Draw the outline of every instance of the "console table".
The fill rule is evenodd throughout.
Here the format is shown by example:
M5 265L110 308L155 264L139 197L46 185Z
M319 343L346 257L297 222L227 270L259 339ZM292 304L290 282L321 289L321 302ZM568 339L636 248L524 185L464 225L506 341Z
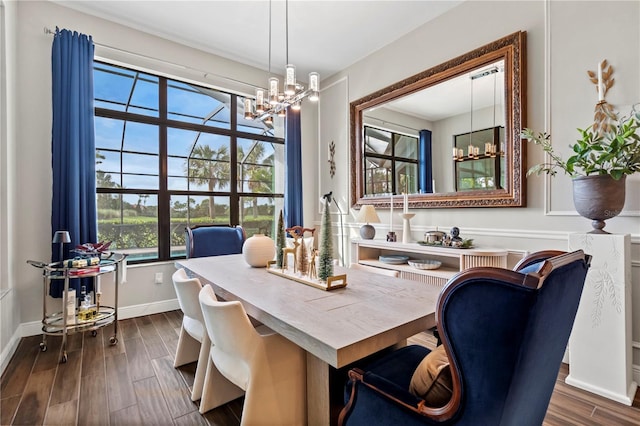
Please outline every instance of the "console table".
M508 251L499 249L483 248L473 248L467 249L433 246L425 246L414 243L388 242L383 240L373 240L353 239L352 244L352 262L374 267L399 271L400 277L425 283L442 286L455 274L471 267L482 266L488 266L506 268ZM437 269L425 270L413 268L407 264L392 264L384 263L379 260L380 255L405 255L412 259L424 260L428 259L440 261L442 265Z

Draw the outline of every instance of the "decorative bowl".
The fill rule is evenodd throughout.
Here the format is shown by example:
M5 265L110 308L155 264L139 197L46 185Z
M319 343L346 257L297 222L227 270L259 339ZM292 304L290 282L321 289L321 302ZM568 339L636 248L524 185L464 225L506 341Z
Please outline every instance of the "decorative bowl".
M439 243L441 244L444 239L445 239L446 235L444 232L440 231L428 231L424 233L425 242L426 241L429 243Z
M415 259L417 260L409 260L408 263L411 266L417 269L428 270L433 269L437 269L441 266L441 262L440 261L425 259L427 260L419 260Z
M386 255L382 256L379 256L379 261L389 264L406 264L409 259L409 257L404 255Z

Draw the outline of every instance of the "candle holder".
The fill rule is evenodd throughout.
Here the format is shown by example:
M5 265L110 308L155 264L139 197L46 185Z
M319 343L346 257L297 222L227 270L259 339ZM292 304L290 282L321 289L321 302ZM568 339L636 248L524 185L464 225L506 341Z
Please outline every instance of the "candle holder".
M406 244L410 242L411 242L410 220L411 219L415 216L415 213L404 213L401 215L403 219L403 229L402 242Z

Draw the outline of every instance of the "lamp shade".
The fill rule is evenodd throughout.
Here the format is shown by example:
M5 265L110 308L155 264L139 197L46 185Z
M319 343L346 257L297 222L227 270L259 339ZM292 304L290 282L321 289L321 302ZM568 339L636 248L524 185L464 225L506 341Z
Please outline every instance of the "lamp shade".
M56 231L53 236L52 243L70 243L71 239L70 235L68 231Z
M363 205L358 215L357 220L358 222L365 223L360 229L360 234L363 239L373 239L375 236L375 228L368 223L379 223L380 220L377 214L373 205Z
M361 223L380 223L380 220L377 214L373 205L363 205L361 208L357 218L357 221Z

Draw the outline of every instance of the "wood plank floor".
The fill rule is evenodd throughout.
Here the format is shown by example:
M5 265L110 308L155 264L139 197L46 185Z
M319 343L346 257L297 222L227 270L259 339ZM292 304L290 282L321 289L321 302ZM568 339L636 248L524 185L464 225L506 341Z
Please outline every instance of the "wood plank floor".
M89 333L71 335L67 346L68 362L60 365L61 338L48 337L48 351L39 352L40 335L22 339L16 352L2 376L0 384L0 425L224 425L237 426L240 422L243 397L201 416L198 412L198 405L190 400L190 388L194 380L195 362L177 370L172 367L181 321L180 310L119 321L119 343L114 346L109 345L112 328L101 329L95 338ZM563 383L569 369L563 365L553 394L544 425L640 425L640 391L636 397L632 408L572 387ZM433 347L435 342L430 334L422 333L410 339L410 343Z

